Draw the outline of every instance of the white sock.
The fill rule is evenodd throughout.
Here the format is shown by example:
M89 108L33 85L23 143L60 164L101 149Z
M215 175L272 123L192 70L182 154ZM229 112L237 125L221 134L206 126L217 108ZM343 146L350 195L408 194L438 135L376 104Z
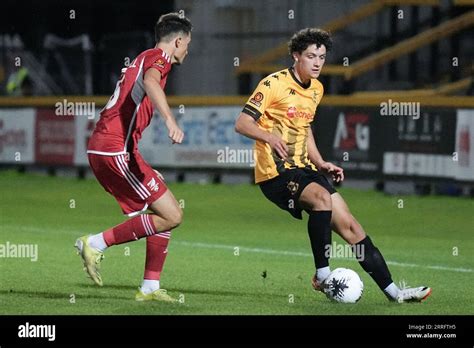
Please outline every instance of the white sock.
M102 252L104 252L107 248L108 247L104 239L103 234L104 233L98 233L100 234L93 235L88 238L88 242L91 247L96 249Z
M317 279L318 282L321 283L328 277L331 272L329 266L325 267L317 269L316 275Z
M160 289L160 281L158 280L152 280L144 279L142 283L140 291L141 290L144 294L148 294Z
M396 300L398 295L399 289L393 282L385 288L384 291L387 294L393 299Z

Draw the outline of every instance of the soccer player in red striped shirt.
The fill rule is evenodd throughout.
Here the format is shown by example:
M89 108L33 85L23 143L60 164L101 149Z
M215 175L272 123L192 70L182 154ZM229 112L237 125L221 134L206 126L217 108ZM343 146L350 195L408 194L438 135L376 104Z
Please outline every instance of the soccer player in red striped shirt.
M191 37L192 24L188 19L176 13L170 13L160 17L155 27L156 46L139 54L128 67L122 69L122 75L116 86L114 93L100 114L100 118L90 139L87 152L90 165L97 179L106 191L115 197L124 212L130 219L101 233L83 236L76 241L76 247L83 260L86 271L97 285L103 286L99 268L105 250L111 246L146 238L146 262L143 282L136 296L137 301L156 300L170 302L177 301L160 288L159 281L167 253L167 248L172 229L176 228L182 221L182 211L174 196L166 186L161 175L150 166L142 157L138 149L138 143L145 128L150 124L155 109L164 120L172 142L178 144L182 142L184 134L176 122L168 104L164 90L169 73L173 64L181 64L186 56Z

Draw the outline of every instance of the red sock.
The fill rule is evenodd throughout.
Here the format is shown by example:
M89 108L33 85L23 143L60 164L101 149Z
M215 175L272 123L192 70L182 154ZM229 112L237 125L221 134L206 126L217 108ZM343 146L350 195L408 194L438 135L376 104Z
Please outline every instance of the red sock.
M146 251L146 262L145 266L144 279L153 280L159 280L164 264L168 252L167 247L171 233L170 231L164 232L151 236L147 237L146 242L147 242Z
M156 232L152 218L151 214L143 214L132 218L114 227L103 232L103 236L107 246L110 246L125 243L131 241L137 240L144 237L149 236L153 236Z

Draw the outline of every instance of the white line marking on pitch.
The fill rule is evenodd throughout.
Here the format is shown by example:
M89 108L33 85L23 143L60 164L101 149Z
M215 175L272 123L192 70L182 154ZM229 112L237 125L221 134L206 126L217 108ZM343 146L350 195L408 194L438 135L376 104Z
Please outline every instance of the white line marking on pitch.
M268 249L243 247L219 244L212 244L197 242L173 241L170 243L186 246L203 248L220 249L227 249L234 250L235 247L238 247L240 251L254 253L271 254L293 256L310 257L314 256L310 253L300 252ZM409 263L404 263L393 261L386 261L388 265L403 267L423 268L437 270L446 271L450 271L466 273L470 273L474 272L474 269L464 268L457 268L435 265L424 265ZM334 258L341 260L341 259L345 260L356 261L355 258Z
M268 254L293 256L308 257L312 257L311 253L300 252L258 248L253 248L220 244L214 244L198 242L172 241L171 244L175 244L192 247L219 249L227 249L234 250L235 247L239 247L239 250L244 252ZM403 263L395 261L385 261L389 265L402 267L430 269L434 270L449 271L465 273L473 273L474 269L466 268L456 268L437 265L424 265L409 263ZM52 232L49 229L30 226L18 226L6 224L0 226L1 227L11 228L17 230L24 230L34 232ZM80 235L84 233L80 231L64 230L65 232ZM355 258L336 258L334 259L355 261Z

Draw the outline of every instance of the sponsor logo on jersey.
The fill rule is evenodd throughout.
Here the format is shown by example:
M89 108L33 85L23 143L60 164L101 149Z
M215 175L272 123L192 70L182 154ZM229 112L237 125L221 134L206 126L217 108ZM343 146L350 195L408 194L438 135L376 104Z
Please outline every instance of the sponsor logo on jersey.
M264 98L264 96L261 92L257 92L250 100L250 102L258 107L262 106L261 105L261 102Z
M287 111L287 116L289 119L298 118L304 119L311 120L313 119L314 115L310 113L298 110L296 107L292 106L290 106Z

